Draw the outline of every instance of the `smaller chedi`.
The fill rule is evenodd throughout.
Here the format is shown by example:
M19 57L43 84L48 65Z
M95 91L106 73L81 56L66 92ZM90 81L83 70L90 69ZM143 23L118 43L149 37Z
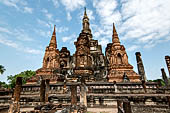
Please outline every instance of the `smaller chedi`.
M116 82L139 82L140 80L140 76L133 70L133 66L129 64L128 59L127 52L126 54L125 48L124 46L120 44L119 38L114 24L113 23L113 28L112 43L109 43L106 48L106 57L108 61L108 81L111 82L115 81Z

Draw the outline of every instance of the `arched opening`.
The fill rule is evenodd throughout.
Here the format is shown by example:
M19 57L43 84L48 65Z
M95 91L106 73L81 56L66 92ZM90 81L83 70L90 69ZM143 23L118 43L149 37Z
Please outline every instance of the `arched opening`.
M49 68L50 64L50 58L48 56L46 60L47 68Z
M117 64L122 64L122 58L120 53L118 53L117 58Z

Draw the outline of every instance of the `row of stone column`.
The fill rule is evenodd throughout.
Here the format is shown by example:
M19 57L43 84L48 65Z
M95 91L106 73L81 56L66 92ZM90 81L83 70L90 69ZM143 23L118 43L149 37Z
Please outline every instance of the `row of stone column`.
M146 93L146 81L147 81L145 73L144 67L141 56L140 52L136 52L136 58L137 62L138 72L141 77L142 84L145 91ZM164 68L161 68L162 77L164 81L166 86L170 85L169 80L165 72ZM170 56L165 56L165 59L169 74L169 79L170 77Z

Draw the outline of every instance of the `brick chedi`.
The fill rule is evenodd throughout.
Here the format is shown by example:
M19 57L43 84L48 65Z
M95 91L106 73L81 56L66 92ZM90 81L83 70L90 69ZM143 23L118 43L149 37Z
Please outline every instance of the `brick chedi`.
M106 50L106 56L108 60L108 78L109 82L113 82L114 81L119 82L123 82L125 78L126 79L130 81L128 82L139 82L140 77L137 73L133 71L133 66L129 64L128 59L127 52L126 54L125 48L124 46L120 44L119 38L115 27L113 23L113 28L112 43L108 44Z
M91 37L92 37L90 28L89 23L89 18L87 16L86 11L85 9L83 20L83 29L81 33L80 32L78 39L77 37L77 42L75 42L76 50L75 54L74 55L75 59L75 63L74 74L77 75L91 75L93 74L92 67L92 59L90 53L90 43Z
M46 47L45 54L43 60L43 67L37 70L36 73L37 76L41 76L44 79L48 79L50 78L52 82L52 79L56 79L57 76L54 75L54 72L55 70L60 68L60 64L59 60L60 60L59 54L59 50L57 49L56 34L55 30L55 26L54 25L54 30L51 38L49 46Z
M51 82L54 81L56 82L58 76L55 75L57 74L53 73L57 70L59 70L60 66L60 54L58 48L57 50L56 34L55 27L54 25L54 30L51 38L49 46L46 47L45 54L43 60L43 64L42 68L41 68L36 71L36 75L37 76L33 77L27 81L27 84L40 82L41 79L50 79Z

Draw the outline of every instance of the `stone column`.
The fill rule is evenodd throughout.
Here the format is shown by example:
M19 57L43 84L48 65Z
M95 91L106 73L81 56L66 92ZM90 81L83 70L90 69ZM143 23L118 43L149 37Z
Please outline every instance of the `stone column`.
M12 111L15 112L20 112L20 105L19 104L21 91L22 89L22 77L17 77L16 81L16 85L14 91L14 103L10 103L14 105L9 106L11 107L9 113Z
M80 92L80 104L86 107L87 107L87 96L86 91L87 91L85 83L85 78L83 76L81 79Z
M138 70L139 75L141 75L141 80L147 81L145 80L147 80L146 77L144 67L141 56L140 52L136 52L136 57Z
M66 83L64 80L63 92L64 93L66 93L67 90Z
M118 113L123 113L123 109L122 102L123 101L117 100L117 105Z
M45 102L48 102L49 91L50 87L49 82L51 81L48 79L46 79L46 84L45 97Z
M123 104L124 113L132 113L131 108L130 102L128 101L124 101Z
M164 70L164 68L161 68L162 76L162 77L164 81L166 86L168 86L168 79Z
M170 77L170 56L165 56L165 59L167 66L169 74L169 79Z
M40 89L40 101L41 103L45 103L45 80L41 80Z
M142 81L142 85L145 92L146 93L147 92L146 87L146 81Z
M76 106L77 104L77 86L76 85L72 85L71 88L71 104L72 106Z
M20 95L22 87L22 77L17 77L16 82L16 84L14 92L14 101L15 101L19 102L20 98Z
M170 109L170 96L167 96L168 104Z
M117 93L118 92L116 82L115 80L114 83L115 93Z

